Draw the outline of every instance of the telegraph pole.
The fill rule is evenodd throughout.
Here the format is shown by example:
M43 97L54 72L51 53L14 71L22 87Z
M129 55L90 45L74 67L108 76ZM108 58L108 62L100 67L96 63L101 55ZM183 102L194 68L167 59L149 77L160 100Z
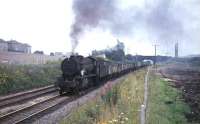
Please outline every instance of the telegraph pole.
M135 60L137 63L137 54L136 52Z
M157 45L154 45L155 49L155 56L154 61L154 65L156 65L156 55L157 57L156 53L157 47L156 49Z
M153 45L155 50L154 63L155 68L156 67L157 57L157 46L159 45L155 44Z

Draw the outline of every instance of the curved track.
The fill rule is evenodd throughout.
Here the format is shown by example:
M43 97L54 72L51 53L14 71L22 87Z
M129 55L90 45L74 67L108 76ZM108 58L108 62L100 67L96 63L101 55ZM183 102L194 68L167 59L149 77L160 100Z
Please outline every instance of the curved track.
M86 94L94 89L95 88L91 88L87 90L82 92L81 91L79 95L67 96L61 96L58 94L53 95L51 98L46 99L42 101L19 109L8 113L0 116L0 123L3 124L21 124L28 123L28 124L33 122L37 120L45 115L46 115L58 109L64 105L68 104L69 103Z
M38 103L28 106L25 107L11 112L4 115L0 116L0 121L2 124L6 123L4 124L14 124L21 123L25 121L30 120L30 118L32 118L37 115L41 113L42 112L46 111L48 109L58 105L59 104L63 102L68 99L70 98L68 97L59 97L61 96L57 94L57 95L54 96Z
M54 86L55 85L51 85L49 86L45 86L47 87L40 88L33 90L21 93L13 94L15 95L10 95L3 97L0 98L0 109L13 105L19 104L25 101L27 101L31 99L33 99L42 95L44 95L50 93L57 91L56 90Z

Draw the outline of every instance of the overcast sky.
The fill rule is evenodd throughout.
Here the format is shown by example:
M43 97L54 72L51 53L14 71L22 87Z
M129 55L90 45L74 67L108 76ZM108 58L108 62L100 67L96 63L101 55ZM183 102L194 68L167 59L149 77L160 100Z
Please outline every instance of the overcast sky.
M78 53L86 55L94 49L98 50L113 46L117 43L116 38L125 43L126 48L125 51L132 54L153 55L154 53L154 49L153 45L154 43L158 44L158 53L164 55L174 55L174 43L178 41L179 43L179 50L181 55L196 54L200 54L200 14L199 16L200 8L200 0L118 0L115 4L116 8L112 10L109 8L110 14L104 13L110 17L100 18L97 25L91 26L87 22L88 27L84 27L84 31L79 38L79 42L75 50ZM0 38L7 40L13 39L21 42L30 44L32 47L32 51L41 50L48 54L51 52L71 52L71 39L70 37L71 27L76 21L75 17L80 15L76 13L79 9L74 10L72 0L0 0ZM92 18L94 13L90 13ZM88 7L87 4L82 7ZM89 2L92 0L87 0L85 1ZM98 3L95 7L93 8L97 8ZM106 4L105 10L107 11ZM93 16L97 18L97 15ZM116 0L109 0L114 1Z

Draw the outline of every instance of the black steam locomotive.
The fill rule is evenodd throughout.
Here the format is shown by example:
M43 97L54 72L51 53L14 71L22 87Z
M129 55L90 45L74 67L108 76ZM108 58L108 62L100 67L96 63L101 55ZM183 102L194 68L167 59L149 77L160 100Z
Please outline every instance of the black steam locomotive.
M61 64L62 76L58 78L58 80L57 84L59 89L59 93L63 95L63 92L70 93L77 93L81 90L91 87L99 85L102 81L103 80L112 78L118 76L136 69L147 65L147 63L120 63L108 61L99 58L95 58L90 56L89 57L85 57L78 55L76 56L70 56L70 58L67 58L63 60Z

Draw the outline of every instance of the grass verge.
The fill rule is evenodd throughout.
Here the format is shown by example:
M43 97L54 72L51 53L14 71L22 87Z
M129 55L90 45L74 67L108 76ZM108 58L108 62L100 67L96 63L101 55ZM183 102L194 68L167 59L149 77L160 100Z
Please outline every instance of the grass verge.
M161 76L155 75L152 71L149 76L150 77L149 82L149 97L147 113L147 120L148 124L187 124L187 119L186 119L184 114L190 111L189 107L183 102L181 92L177 89L171 86L170 87L170 82L164 81L165 80L160 77Z
M51 84L53 84L57 76L61 74L60 67L60 62L56 62L58 63L49 63L42 65L0 65L0 95L8 94L9 93L21 91L29 89L43 86Z
M144 79L146 71L146 69L143 69L129 74L120 80L120 83L117 84L113 86L108 85L102 89L98 96L93 99L88 103L80 107L73 111L71 115L60 122L62 124L138 124L139 122L139 108L143 101L144 89Z

